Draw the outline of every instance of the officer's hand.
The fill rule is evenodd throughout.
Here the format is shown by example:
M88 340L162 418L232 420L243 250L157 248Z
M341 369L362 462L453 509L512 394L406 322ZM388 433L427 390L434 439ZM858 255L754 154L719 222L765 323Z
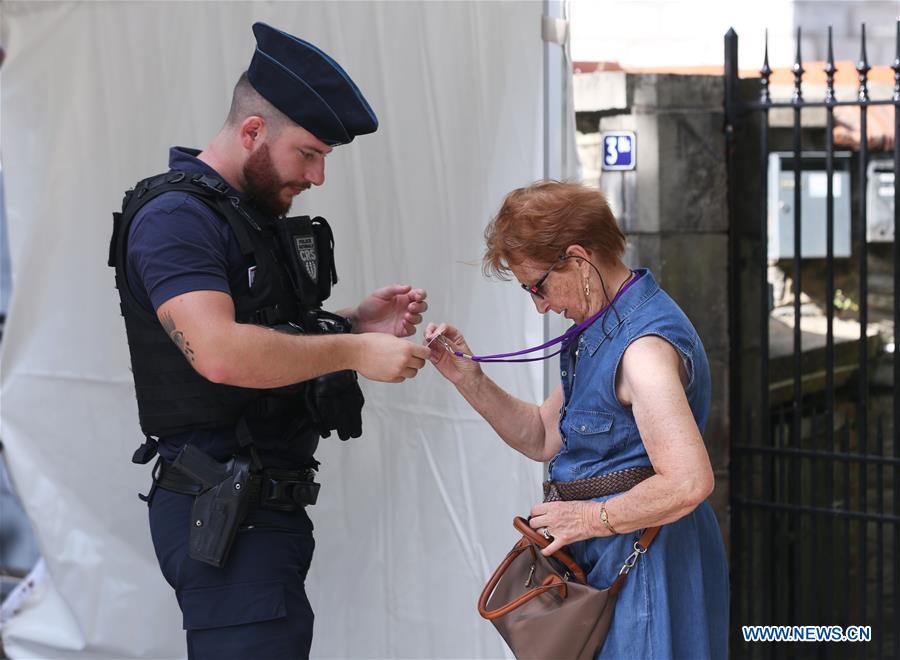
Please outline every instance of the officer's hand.
M357 370L361 375L371 380L396 383L415 377L424 364L429 355L428 348L382 333L367 333L360 336L360 352Z
M425 342L429 347L430 353L429 359L443 376L455 385L463 387L473 380L483 375L480 365L466 358L458 357L450 353L445 344L439 340L431 341L439 335L443 336L455 351L473 355L463 336L456 328L445 323L438 325L429 323L424 332Z
M422 314L429 308L425 301L427 294L424 289L415 289L406 284L395 284L378 289L360 303L351 314L355 331L359 333L378 332L390 334L396 337L406 337L415 334L415 326L422 322Z

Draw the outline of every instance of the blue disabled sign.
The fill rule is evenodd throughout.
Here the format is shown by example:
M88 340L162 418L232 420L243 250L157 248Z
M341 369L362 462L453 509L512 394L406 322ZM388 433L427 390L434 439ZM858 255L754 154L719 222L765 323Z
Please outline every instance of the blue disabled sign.
M636 137L634 132L628 131L610 131L602 133L602 170L613 171L634 170L636 166Z

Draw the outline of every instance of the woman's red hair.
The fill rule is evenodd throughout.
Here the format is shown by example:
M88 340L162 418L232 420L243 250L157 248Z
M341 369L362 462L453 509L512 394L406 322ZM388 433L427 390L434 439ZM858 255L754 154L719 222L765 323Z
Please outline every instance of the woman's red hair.
M486 250L482 261L485 275L508 279L510 273L509 264L515 265L528 259L537 263L550 265L562 255L569 246L577 244L597 254L601 261L608 262L622 257L625 247L625 236L619 228L603 194L599 191L577 183L553 181L538 181L528 186L514 190L507 195L499 211L485 230Z

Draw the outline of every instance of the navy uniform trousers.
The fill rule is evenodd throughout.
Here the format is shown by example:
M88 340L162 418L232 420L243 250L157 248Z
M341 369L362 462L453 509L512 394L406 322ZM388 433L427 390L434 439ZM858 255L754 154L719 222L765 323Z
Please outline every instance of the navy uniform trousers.
M311 649L314 615L303 587L314 549L311 522L304 509L289 513L264 510L253 510L236 536L225 566L217 568L188 557L188 540L192 497L156 487L151 498L149 514L152 539L163 575L175 591L182 611L189 658L198 660L232 658L307 658Z

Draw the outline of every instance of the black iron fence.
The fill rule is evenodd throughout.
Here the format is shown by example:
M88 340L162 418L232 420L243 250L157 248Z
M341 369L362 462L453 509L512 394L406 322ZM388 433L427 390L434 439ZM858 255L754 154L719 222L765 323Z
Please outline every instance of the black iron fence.
M804 71L798 30L791 99L774 100L770 88L771 71L767 45L758 79L739 77L736 35L732 29L725 37L725 112L729 185L731 332L731 488L732 656L737 657L819 657L900 658L900 394L900 352L896 347L897 320L900 316L900 271L896 239L900 237L900 111L900 24L898 20L892 98L870 99L865 30L863 25L855 99L837 99L834 80L836 71L830 28L823 97L807 100L803 94ZM870 155L867 113L880 105L894 107L893 185L894 217L892 318L884 321L880 335L870 330L866 187ZM777 355L771 338L768 177L771 140L770 111L792 112L791 143L793 246L790 260L781 260L791 284L793 314L787 313L788 349ZM853 174L854 202L851 217L854 251L849 262L855 272L857 311L835 310L835 109L844 106L859 108L859 145ZM804 268L802 208L804 155L811 151L824 151L826 253L819 272ZM872 627L870 642L746 642L741 628L748 625ZM804 289L821 279L823 340L817 344L804 330ZM811 108L825 109L824 144L811 144L802 119ZM835 319L859 329L849 345L835 340ZM792 636L835 634L835 630L790 630Z

